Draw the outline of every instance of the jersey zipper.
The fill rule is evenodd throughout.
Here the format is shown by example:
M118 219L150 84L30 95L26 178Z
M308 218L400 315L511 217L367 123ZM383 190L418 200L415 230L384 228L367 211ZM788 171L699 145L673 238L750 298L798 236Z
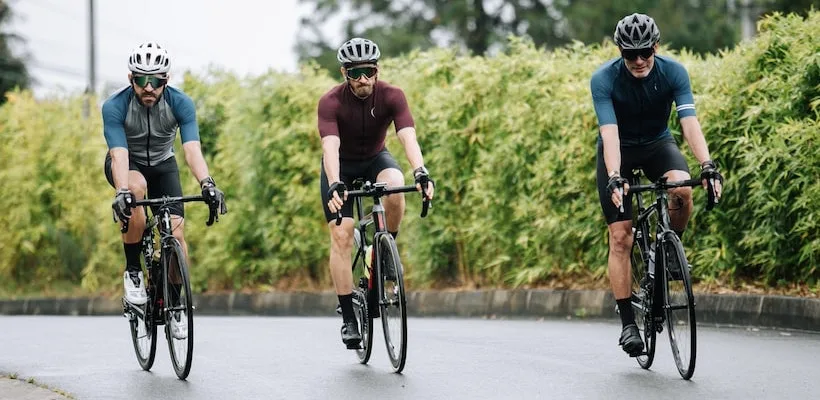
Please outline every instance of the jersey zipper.
M367 100L366 99L363 103L362 112L362 129L360 146L361 146L360 150L363 154L366 149L366 118Z
M151 133L150 120L150 108L146 108L147 121L148 133L147 137L146 158L147 166L149 167L151 166L150 161L150 137Z

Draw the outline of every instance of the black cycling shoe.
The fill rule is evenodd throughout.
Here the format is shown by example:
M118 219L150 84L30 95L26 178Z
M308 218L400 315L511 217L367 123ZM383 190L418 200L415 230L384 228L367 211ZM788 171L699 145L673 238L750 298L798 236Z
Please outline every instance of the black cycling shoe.
M360 343L362 339L358 326L357 322L354 320L348 322L344 322L341 328L341 332L342 340L348 349L360 349Z
M640 336L640 332L635 324L629 324L623 328L619 341L619 345L621 345L623 350L631 357L637 357L643 352L644 344Z

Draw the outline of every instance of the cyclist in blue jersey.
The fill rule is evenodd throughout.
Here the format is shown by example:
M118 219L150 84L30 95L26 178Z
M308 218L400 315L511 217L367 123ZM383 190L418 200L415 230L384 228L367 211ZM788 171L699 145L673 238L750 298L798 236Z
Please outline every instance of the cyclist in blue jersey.
M132 208L135 199L144 197L183 196L174 149L174 141L179 127L185 159L193 174L199 182L204 196L211 207L218 207L223 215L226 211L224 195L211 177L201 150L194 103L184 92L167 85L170 67L170 58L166 50L156 42L145 42L133 50L128 61L130 85L121 89L108 98L102 106L103 129L108 148L104 165L105 176L116 192L112 206L115 218L129 227L122 237L126 263L123 277L125 300L137 305L145 304L147 298L140 260L142 233L145 227L146 217L142 208ZM174 203L171 208L173 234L181 244L187 258L187 247L184 237L184 209L182 203ZM187 336L186 317L179 315L172 327L173 336L181 339Z
M657 55L660 32L654 20L649 16L637 13L625 17L618 22L613 36L622 56L606 62L592 75L590 87L599 127L597 150L597 182L600 204L609 229L609 246L608 265L610 282L622 322L622 330L618 345L631 356L638 356L644 347L630 303L631 287L630 255L632 244L632 214L628 183L634 169L640 168L652 182L665 175L672 181L690 179L690 172L685 160L669 130L668 124L673 100L682 129L683 136L701 167L700 175L706 188L707 179L715 180L714 195L720 199L723 179L711 157L696 114L688 73L682 65L669 57ZM691 187L670 190L670 211L671 225L678 235L682 236L693 208Z

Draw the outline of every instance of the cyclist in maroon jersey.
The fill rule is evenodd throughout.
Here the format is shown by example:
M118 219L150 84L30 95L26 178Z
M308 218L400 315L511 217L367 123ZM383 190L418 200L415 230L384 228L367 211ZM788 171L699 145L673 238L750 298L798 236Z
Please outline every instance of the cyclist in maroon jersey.
M333 88L321 97L318 106L318 129L322 141L323 153L320 182L323 207L330 232L331 244L329 266L341 308L343 320L341 332L343 342L350 348L357 348L362 338L354 315L352 299L353 287L351 265L354 223L353 218L353 202L346 202L346 191L355 179L361 178L374 182L387 182L390 187L404 185L403 172L385 146L387 130L392 122L413 171L417 188L421 191L424 186L427 198L433 198L434 185L424 164L422 153L417 141L413 118L402 90L378 79L380 51L375 42L362 38L351 38L338 49L337 56L345 82ZM405 201L402 193L386 196L384 203L386 211L388 231L396 238L405 208ZM340 226L335 223L338 211L343 217Z

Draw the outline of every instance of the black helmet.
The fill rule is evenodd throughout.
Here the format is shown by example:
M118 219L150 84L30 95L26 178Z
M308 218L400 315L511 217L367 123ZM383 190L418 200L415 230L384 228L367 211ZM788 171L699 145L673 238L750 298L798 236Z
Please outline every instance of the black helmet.
M633 13L619 21L614 32L614 40L617 45L624 49L635 49L651 47L659 41L660 33L655 21L650 17L644 14Z

